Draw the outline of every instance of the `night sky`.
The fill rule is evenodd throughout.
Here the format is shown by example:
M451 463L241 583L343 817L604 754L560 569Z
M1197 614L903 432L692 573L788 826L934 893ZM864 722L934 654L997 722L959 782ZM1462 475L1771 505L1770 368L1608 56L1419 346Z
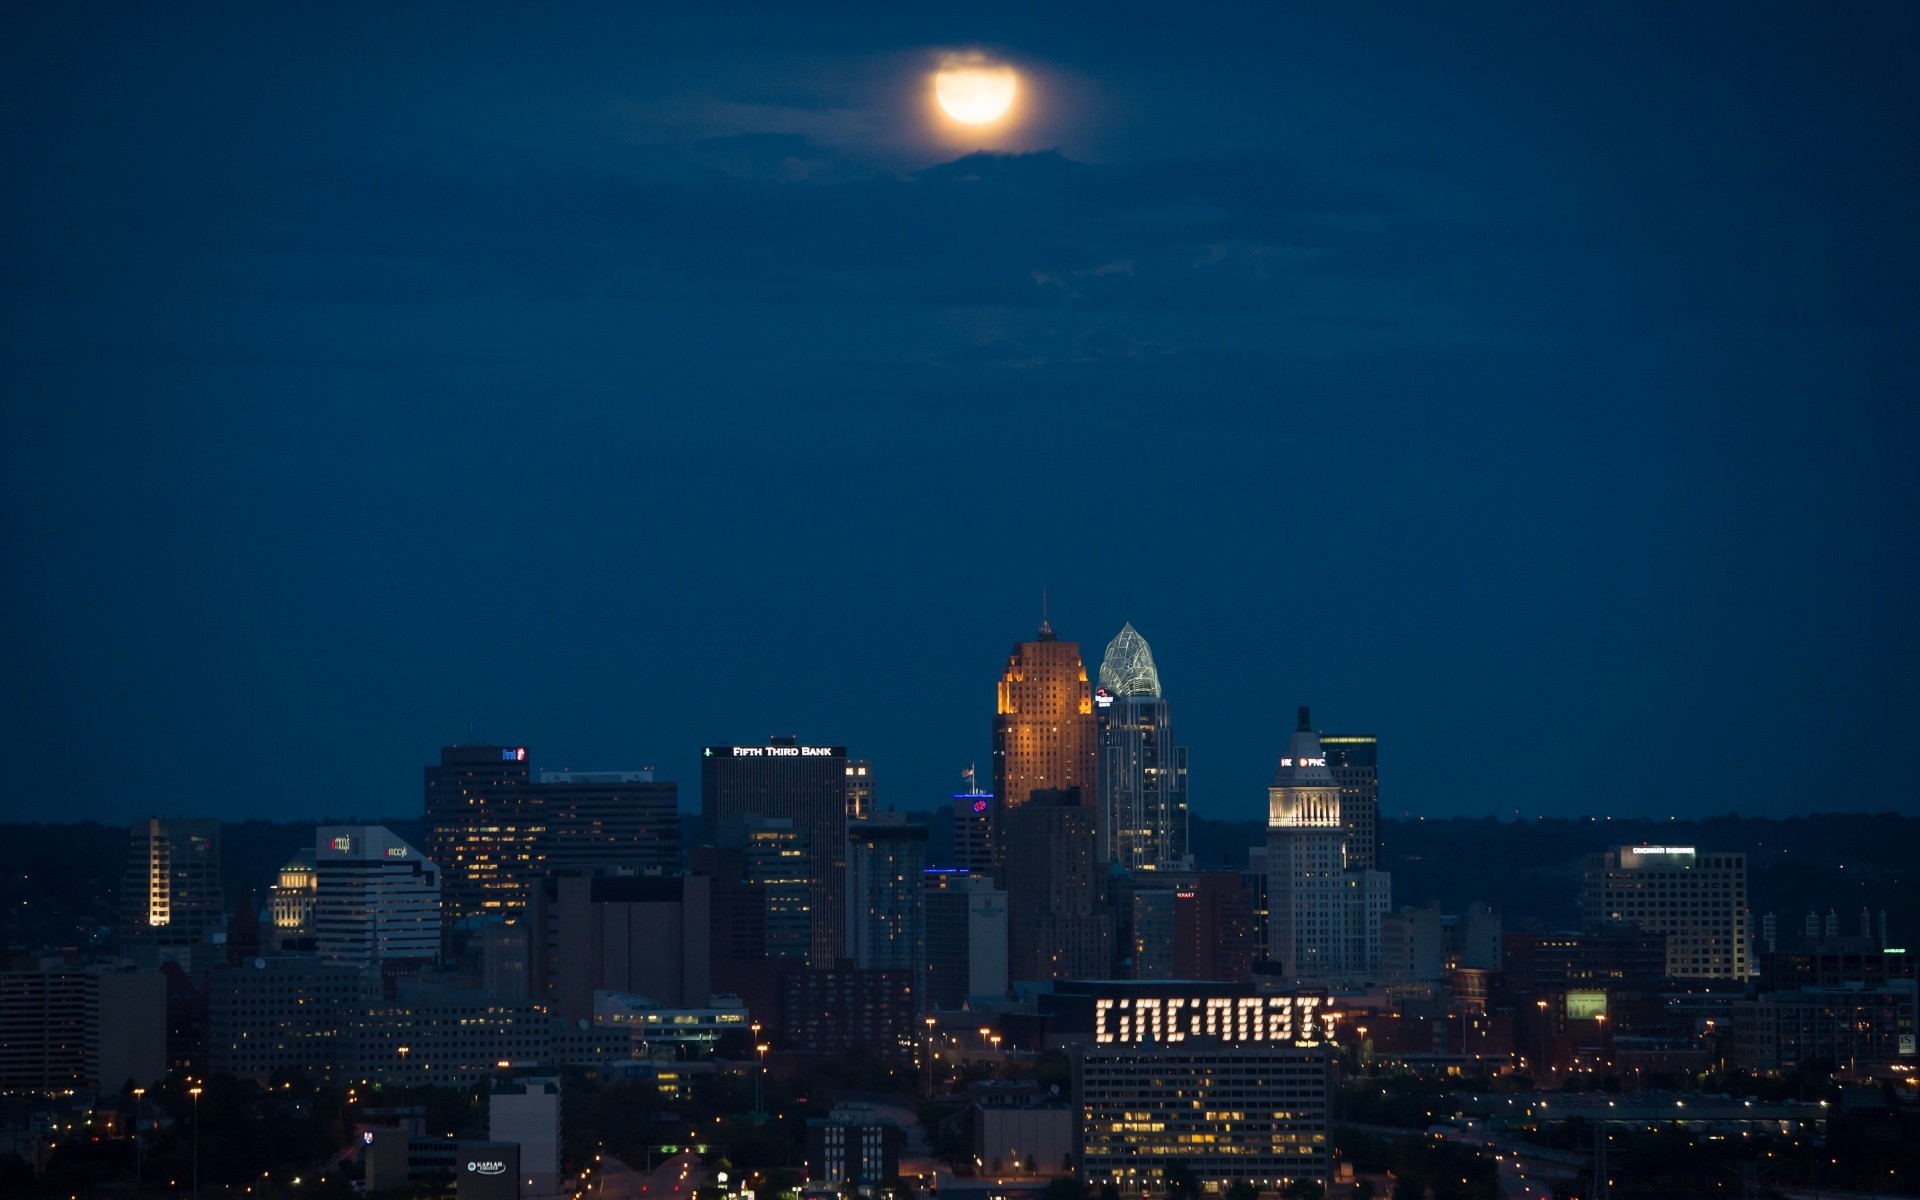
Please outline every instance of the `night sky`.
M699 745L790 732L874 759L884 805L930 808L988 755L996 676L1042 613L1090 659L1130 619L1152 643L1190 761L1197 814L1254 817L1299 703L1327 730L1380 734L1385 812L1666 815L1920 809L1908 758L1920 717L1918 397L1920 393L1920 5L1682 5L763 5L726 7L11 5L0 22L6 186L0 188L8 818L125 820L155 812L279 818L418 813L421 766L454 739L527 744L538 768L658 768L697 807ZM961 140L930 121L926 74L946 50L1001 54L1025 79L1023 122Z

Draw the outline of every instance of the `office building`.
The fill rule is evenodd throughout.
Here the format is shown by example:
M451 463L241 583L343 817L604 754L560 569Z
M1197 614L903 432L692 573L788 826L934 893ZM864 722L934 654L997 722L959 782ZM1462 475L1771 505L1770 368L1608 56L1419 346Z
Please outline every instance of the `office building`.
M909 824L901 813L879 812L849 825L849 925L847 941L850 956L858 967L897 968L911 971L916 979L924 973L926 961L926 920L923 881L929 832L926 826Z
M319 829L315 855L316 888L313 909L313 926L319 955L326 961L364 967L405 962L430 963L440 950L440 871L413 847L383 826L324 826Z
M1625 923L1666 936L1666 976L1679 980L1747 980L1750 968L1747 930L1746 859L1743 853L1700 853L1690 846L1625 846L1588 856L1583 882L1582 911L1584 928L1594 930Z
M1035 641L1016 643L998 685L997 711L993 727L993 793L1000 798L1003 814L1019 809L1035 790L1079 789L1089 806L1097 799L1097 744L1091 691L1077 643L1060 641L1044 620Z
M1128 870L1175 870L1186 864L1188 831L1187 750L1174 744L1169 705L1162 696L1159 676L1148 644L1128 622L1108 645L1099 670L1099 686L1094 695L1098 751L1098 810L1100 855Z
M1298 726L1278 766L1269 793L1269 821L1267 850L1268 956L1289 980L1324 982L1365 982L1380 969L1380 923L1390 909L1390 878L1383 872L1349 866L1347 852L1349 834L1341 818L1341 789L1327 765L1327 757L1311 727L1309 709L1300 708Z
M927 967L923 1002L929 1010L954 1011L970 1005L1002 1001L1008 993L1008 911L1006 894L986 875L946 869L927 871L924 876L927 934Z
M847 966L832 968L796 967L785 972L782 982L782 1048L809 1053L838 1054L858 1045L887 1060L911 1061L919 1041L917 981L909 971L898 969L867 969Z
M877 781L871 763L865 760L849 760L846 765L847 815L850 821L867 819L876 809Z
M492 1143L518 1146L519 1200L562 1195L560 1158L562 1139L561 1079L556 1076L527 1076L494 1080L488 1094L488 1138Z
M1080 1108L1075 1156L1083 1178L1095 1189L1110 1184L1125 1195L1166 1193L1166 1168L1178 1161L1198 1180L1223 1187L1242 1180L1268 1195L1299 1181L1329 1182L1329 1127L1333 1024L1323 997L1265 996L1242 987L1199 983L1090 982L1059 985L1047 1001L1060 1016L1061 1037L1069 1041ZM1088 1030L1072 1028L1090 1015Z
M869 1107L837 1107L829 1117L807 1120L807 1164L809 1181L849 1194L899 1178L900 1153L905 1141L903 1132L893 1122L881 1120Z
M574 873L549 875L536 888L528 922L532 947L530 989L533 1000L551 1005L554 1013L569 1022L592 1019L596 991L630 992L669 1007L706 1005L710 996L710 880L700 876L603 876Z
M815 860L805 834L796 830L791 819L748 817L728 832L738 831L746 881L755 888L764 905L761 921L763 957L806 963L813 953L815 930L813 907L818 892L813 876Z
M998 833L1001 808L996 796L976 788L974 769L970 766L963 776L967 784L967 791L952 796L954 866L963 871L986 875L997 874L1000 866Z
M1551 992L1578 989L1614 991L1649 991L1659 989L1666 974L1666 938L1661 934L1648 932L1631 925L1616 925L1601 929L1533 934L1521 932L1503 934L1503 966L1509 985L1519 990Z
M1373 735L1321 734L1319 740L1326 757L1328 767L1340 789L1342 823L1348 834L1348 865L1355 868L1372 869L1380 866L1379 848L1378 738Z
M225 937L226 922L221 883L220 824L214 819L153 818L133 824L129 865L122 891L121 934L127 948L144 967L171 960L193 969L195 948L199 948L203 964L209 961L208 948Z
M290 938L311 936L313 932L313 910L317 889L315 855L312 850L302 850L279 869L270 897L271 913L275 937Z
M165 978L158 970L62 969L0 972L0 1092L52 1093L84 1089L113 1093L128 1084L145 1088L160 1083L167 1071Z
M629 771L541 771L531 793L542 815L544 863L547 869L635 870L671 873L679 869L680 845L677 787L673 782L655 782L652 769Z
M702 757L702 816L710 839L721 845L739 844L745 823L754 818L787 820L805 845L810 931L807 961L816 966L832 965L845 955L847 796L845 747L801 745L792 737L780 737L763 746L707 746Z
M1262 948L1256 936L1252 898L1241 873L1229 871L1190 872L1175 878L1174 978L1244 983L1251 979L1252 967Z
M1005 813L1005 877L1008 899L1010 972L1015 980L1034 980L1107 977L1111 970L1114 932L1112 914L1103 910L1105 865L1097 860L1097 838L1093 810L1082 803L1078 789L1032 791L1024 804Z
M268 1080L277 1072L301 1072L318 1079L337 1078L345 1060L345 1031L374 984L368 972L354 966L300 957L276 957L215 969L208 975L208 1070L245 1079Z
M514 913L525 907L531 882L542 871L545 826L530 794L530 766L526 748L491 745L461 745L441 748L439 764L424 768L425 816L428 827L427 857L442 870L443 917L448 926L484 914Z
M1728 1066L1760 1073L1782 1073L1812 1067L1858 1078L1890 1067L1910 1072L1920 1061L1916 1053L1916 1035L1920 1035L1920 1006L1915 979L1891 980L1877 987L1805 988L1735 1000L1726 1051Z

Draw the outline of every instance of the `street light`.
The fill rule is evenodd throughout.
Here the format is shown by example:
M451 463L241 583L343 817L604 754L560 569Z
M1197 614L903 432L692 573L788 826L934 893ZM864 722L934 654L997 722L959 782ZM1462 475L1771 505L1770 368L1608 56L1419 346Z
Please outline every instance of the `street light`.
M755 1048L759 1056L759 1066L755 1076L756 1084L756 1093L755 1112L756 1118L764 1118L762 1098L762 1084L765 1072L765 1054L770 1048L769 1044L759 1043Z
M142 1148L140 1134L140 1117L143 1099L146 1089L142 1087L134 1087L133 1092L136 1103L133 1118L133 1136L136 1147L136 1191L140 1189L142 1170Z
M199 1195L199 1157L198 1153L199 1141L198 1102L203 1089L196 1085L188 1089L193 1102L193 1146L192 1150L193 1160L193 1197L198 1200Z

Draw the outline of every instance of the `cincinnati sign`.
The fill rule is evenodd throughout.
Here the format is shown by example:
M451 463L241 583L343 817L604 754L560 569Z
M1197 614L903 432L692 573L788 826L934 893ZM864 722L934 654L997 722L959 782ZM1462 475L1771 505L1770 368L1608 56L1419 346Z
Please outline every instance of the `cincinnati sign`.
M1202 1038L1225 1045L1277 1044L1291 1046L1311 1046L1333 1042L1338 1016L1327 997L1278 996L1220 997L1143 996L1095 999L1094 1040L1099 1045L1137 1046L1152 1042L1165 1046Z

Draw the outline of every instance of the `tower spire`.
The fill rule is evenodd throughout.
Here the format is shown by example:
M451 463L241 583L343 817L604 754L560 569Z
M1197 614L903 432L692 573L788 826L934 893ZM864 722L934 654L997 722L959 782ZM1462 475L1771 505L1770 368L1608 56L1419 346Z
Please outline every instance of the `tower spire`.
M1048 590L1043 584L1042 595L1042 619L1038 633L1043 640L1049 637L1053 634L1048 618Z

